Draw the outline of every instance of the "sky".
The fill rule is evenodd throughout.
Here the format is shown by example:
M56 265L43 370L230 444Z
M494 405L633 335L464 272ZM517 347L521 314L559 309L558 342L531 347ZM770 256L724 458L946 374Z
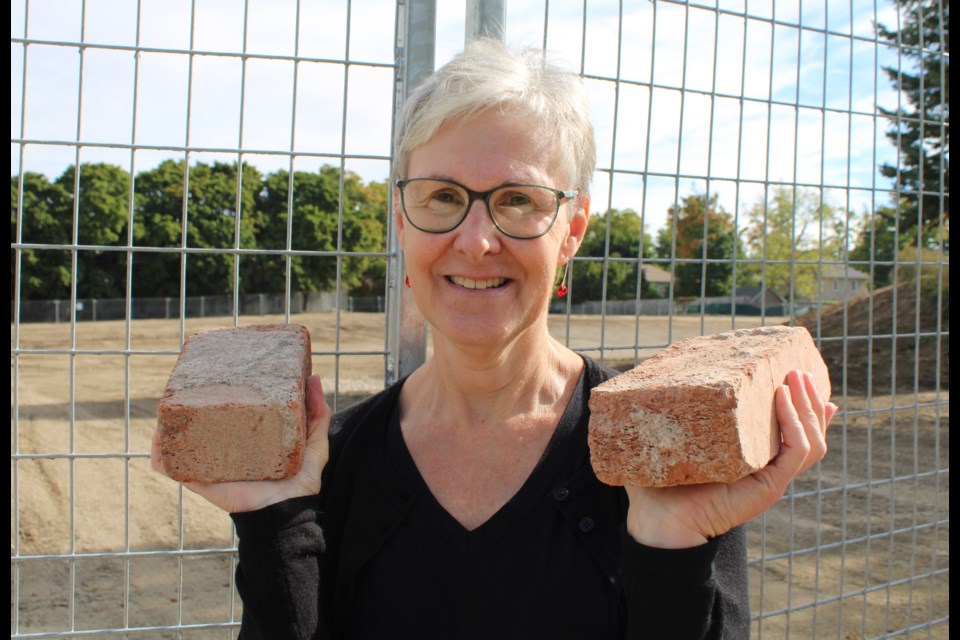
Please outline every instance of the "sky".
M506 41L513 46L546 47L554 62L584 74L598 143L598 170L592 186L593 211L630 208L644 213L648 231L661 228L670 204L694 191L716 193L723 209L742 216L763 197L763 181L823 186L825 201L858 214L888 202L889 181L879 176L879 164L896 162L896 149L885 139L886 121L873 117L877 105L895 109L899 97L879 68L897 64L895 50L874 44L874 20L895 28L898 17L889 0L840 2L782 0L681 3L644 0L606 0L507 0ZM395 0L300 0L282 0L140 0L127 0L11 0L11 176L22 168L55 178L74 162L110 162L136 173L190 150L191 162L236 161L239 155L265 173L290 168L290 151L295 152L294 169L310 171L348 155L343 165L368 180L387 179L394 81ZM442 0L437 3L436 67L463 49L466 0Z

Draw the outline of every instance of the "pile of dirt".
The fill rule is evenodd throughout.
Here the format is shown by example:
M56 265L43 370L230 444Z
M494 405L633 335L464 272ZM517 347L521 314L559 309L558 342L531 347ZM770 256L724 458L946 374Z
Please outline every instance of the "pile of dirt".
M845 379L847 393L865 393L871 388L874 395L885 395L897 392L928 391L949 388L949 297L947 284L940 290L937 282L924 278L920 285L913 279L850 300L845 304L835 304L818 313L812 312L796 318L795 324L805 326L815 338L820 337L821 352L829 369L835 393L840 393Z

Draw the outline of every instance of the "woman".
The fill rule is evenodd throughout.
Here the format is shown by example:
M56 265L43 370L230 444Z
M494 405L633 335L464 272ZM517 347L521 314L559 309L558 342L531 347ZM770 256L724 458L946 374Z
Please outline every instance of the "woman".
M794 371L775 399L783 434L783 450L767 468L736 483L655 489L608 487L597 480L590 466L586 440L589 389L617 373L571 351L550 336L546 319L558 272L576 255L587 226L595 148L584 91L576 76L549 65L536 52L513 53L496 41L480 41L434 75L411 96L400 119L395 152L396 224L413 296L432 330L433 356L406 379L331 419L317 377L309 380L310 428L307 459L300 474L285 481L188 486L233 516L239 537L238 589L245 604L241 638L745 638L750 634L745 540L741 524L773 505L797 474L823 458L825 429L837 407L823 402L806 376Z

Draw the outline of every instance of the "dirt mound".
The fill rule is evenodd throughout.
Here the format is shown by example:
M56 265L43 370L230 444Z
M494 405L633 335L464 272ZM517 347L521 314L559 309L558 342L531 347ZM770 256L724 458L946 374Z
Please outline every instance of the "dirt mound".
M815 338L820 337L821 352L831 374L831 382L837 394L841 393L845 379L847 393L864 393L870 388L875 395L949 388L949 295L946 280L941 293L936 281L924 278L920 285L912 280L879 289L869 294L826 308L819 314L812 312L796 318L795 324L807 327Z

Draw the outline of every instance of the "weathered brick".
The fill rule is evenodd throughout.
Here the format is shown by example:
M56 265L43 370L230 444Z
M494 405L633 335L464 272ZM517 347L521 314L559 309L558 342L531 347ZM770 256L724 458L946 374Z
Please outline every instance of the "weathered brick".
M731 482L762 469L780 450L780 434L773 393L793 368L810 372L825 403L832 393L827 368L807 329L800 327L773 326L720 333L679 341L639 365L593 389L590 399L589 441L592 464L599 480L611 485L660 486L714 482Z
M306 434L305 382L311 373L311 345L309 332L305 326L288 324L267 324L247 327L209 330L194 334L185 342L158 406L158 424L164 468L169 476L181 482L220 482L224 481L278 479L296 474L302 465Z

